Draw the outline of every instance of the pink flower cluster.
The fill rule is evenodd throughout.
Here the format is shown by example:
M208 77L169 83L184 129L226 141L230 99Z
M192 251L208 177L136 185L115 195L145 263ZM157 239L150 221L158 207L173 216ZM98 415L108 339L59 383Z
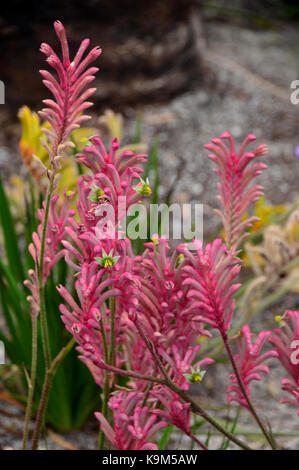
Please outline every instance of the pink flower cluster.
M132 437L137 430L130 424L132 420L137 423L141 416L149 416L147 423L151 423L157 428L156 417L161 416L190 436L191 414L190 405L183 402L175 392L162 384L155 384L149 387L146 377L164 378L142 336L146 337L172 382L182 390L189 391L192 372L201 380L201 370L215 361L207 357L200 358L200 346L197 339L202 336L211 337L211 326L224 334L229 330L235 306L233 298L240 285L233 283L240 270L240 260L218 239L204 247L201 242L194 240L195 252L190 251L184 243L171 252L168 242L164 236L153 235L151 242L145 244L145 252L137 256L133 254L130 240L125 237L111 237L111 233L115 234L129 204L136 202L142 197L136 186L142 170L139 165L145 161L145 155L135 155L130 152L119 152L117 140L113 140L111 148L107 153L99 137L93 137L79 156L79 162L89 168L91 174L82 176L78 182L77 218L70 218L66 230L68 238L62 242L66 251L66 260L75 271L76 301L63 285L57 288L67 304L61 304L62 320L77 342L81 358L89 368L98 384L103 388L107 366L107 351L111 346L112 314L116 317L113 325L114 357L112 366L118 369L131 370L140 377L129 378L128 385L133 392L115 392L109 402L114 418L113 430L102 413L97 414L102 429L114 447L121 448L147 448L145 437L152 434L147 424L145 433L140 430L138 444ZM134 412L117 413L122 406L127 407L129 395L140 402L147 396L149 408L139 405ZM112 205L116 219L112 220L104 209L107 204ZM126 196L126 207L119 208L120 196ZM260 349L256 346L254 359L256 368ZM112 388L114 374L110 373L110 384Z
M199 383L203 378L206 367L214 363L213 359L201 356L200 337L211 337L214 329L218 330L229 351L228 336L235 309L234 295L241 285L235 282L241 267L236 251L246 234L246 230L255 219L247 216L247 211L262 193L262 187L251 184L267 165L254 162L255 158L267 154L266 145L261 145L252 152L245 152L247 145L256 138L249 134L237 154L232 135L226 132L205 147L214 153L210 157L217 165L216 173L220 176L219 190L222 212L218 211L223 223L226 237L225 244L218 238L205 246L198 240L193 241L194 251L184 244L171 251L165 236L153 235L142 255L135 255L121 225L128 208L150 194L149 184L140 178L146 157L129 151L120 151L117 139L113 139L108 153L99 137L92 137L86 147L78 156L78 162L89 170L78 180L76 214L68 208L68 196L65 192L65 202L59 214L56 209L56 196L51 200L43 270L44 282L62 254L75 273L75 296L62 285L57 288L64 301L59 307L65 327L74 337L80 357L90 370L97 384L106 391L108 382L110 397L108 404L113 416L113 424L109 423L106 412L96 413L101 429L114 448L127 450L157 449L151 441L155 433L171 423L191 437L192 404L182 399L192 383ZM44 130L49 140L44 143L49 153L54 173L59 170L60 150L67 146L71 131L87 118L81 113L92 104L86 101L95 89L82 90L93 80L97 69L88 65L100 55L100 48L95 48L82 60L89 41L83 41L74 59L71 63L64 27L56 21L55 29L62 46L62 62L49 45L41 45L47 61L58 73L58 82L48 71L41 72L55 100L45 100L47 107L41 114L51 123L51 130ZM291 338L298 337L299 323L297 314L288 312L288 316L293 322L294 332L287 326L273 337L270 332L260 332L253 345L249 326L243 326L238 343L238 354L232 360L237 375L231 374L228 399L247 407L247 402L240 386L239 376L249 399L251 381L261 380L261 374L270 372L263 361L278 356L292 377L292 381L284 379L282 387L293 395L292 404L298 399L298 368L291 365L286 358ZM38 272L36 268L27 284L32 292L31 302L33 309L38 310L38 294L36 290ZM41 225L30 248L37 266L39 260ZM114 387L116 375L125 375L129 376L125 389ZM261 352L263 346L270 336L278 351Z
M46 55L48 64L52 67L58 76L58 81L48 70L41 70L40 72L43 78L43 82L52 94L54 99L47 99L43 101L47 107L40 111L40 115L51 124L51 129L43 129L44 134L48 137L48 142L42 141L49 155L52 165L54 169L59 169L59 161L61 157L62 145L66 146L70 145L69 138L72 131L77 128L90 117L82 113L93 105L88 100L97 89L91 88L84 90L94 79L94 74L98 71L98 67L89 67L91 63L97 59L101 53L100 47L94 47L83 60L83 56L89 45L89 39L84 39L81 44L72 62L70 60L68 43L64 27L60 21L54 22L54 28L61 45L62 55L62 61L58 56L52 48L52 47L45 43L41 44L40 50Z
M160 430L168 426L167 421L157 421L157 417L150 411L148 406L143 406L142 402L144 397L142 393L138 392L119 392L111 397L109 401L109 407L113 413L113 421L114 425L113 429L102 413L95 413L96 417L99 421L106 436L115 449L122 450L158 450L157 445L148 441Z
M261 351L265 343L269 341L271 335L271 331L263 331L258 334L254 344L252 344L252 334L248 325L244 325L241 329L238 341L238 353L235 357L235 362L239 372L248 397L251 398L250 383L253 381L262 381L261 373L268 374L270 369L263 362L270 358L278 357L278 353L274 350L267 351L261 354ZM238 382L235 374L231 374L230 378L231 384L228 388L228 393L227 400L230 402L234 401L247 408L248 406Z
M281 384L281 388L292 396L292 398L283 397L282 402L284 403L288 403L298 408L297 414L299 415L299 312L288 310L285 314L283 319L281 328L276 329L274 334L271 336L270 341L276 348L279 359L281 363L289 375L291 377L282 379Z
M43 284L45 285L46 281L49 276L51 271L58 262L66 253L61 244L66 235L66 226L68 225L69 219L75 215L75 210L70 209L70 200L74 197L74 193L69 193L65 191L64 196L64 202L60 208L58 195L53 196L50 202L48 223L46 229L44 260L43 277ZM31 313L35 315L39 314L39 304L38 281L39 270L38 269L40 256L42 229L43 227L42 223L44 216L45 208L38 210L38 217L41 222L38 227L36 232L32 234L32 242L29 246L29 251L35 263L35 269L29 270L29 274L30 280L25 280L24 283L32 293L28 298L31 308Z
M79 127L81 123L91 118L82 113L93 104L86 100L95 92L95 88L84 89L95 79L94 75L99 68L88 66L101 55L101 50L98 46L94 48L83 58L84 54L89 45L89 39L83 40L72 62L70 60L68 43L64 27L60 21L56 21L53 26L60 43L62 54L62 61L49 44L42 43L40 49L47 57L47 62L56 72L57 78L47 70L39 71L44 78L43 83L53 95L53 99L47 99L43 101L46 106L39 114L50 123L51 128L46 127L42 129L47 139L40 139L48 153L52 169L47 169L47 174L51 181L54 190L56 183L56 176L61 166L60 161L65 150L74 145L70 140L70 135L73 130ZM33 234L33 243L28 247L35 263L35 269L28 272L30 280L26 280L25 284L30 290L32 294L28 299L31 306L31 312L36 315L40 312L39 286L38 277L40 272L44 284L56 263L64 254L60 244L65 235L64 230L69 218L75 215L75 211L69 211L69 199L75 195L65 194L65 202L58 216L58 195L51 196L49 207L49 215L47 220L45 244L42 265L41 258L44 219L47 218L46 203L38 215L41 222L38 228L38 232Z
M246 151L247 145L257 139L254 135L250 134L246 137L237 153L233 137L227 132L223 132L220 139L213 139L210 144L204 146L213 153L208 157L217 164L218 168L213 171L221 178L218 187L220 195L218 197L222 207L222 211L216 210L222 221L225 230L226 240L228 247L236 249L240 244L246 235L245 231L257 217L246 217L247 211L252 203L256 201L263 193L263 187L259 185L249 186L253 179L261 174L267 166L261 162L251 164L256 158L267 154L267 149L266 145L260 145L251 152ZM224 142L226 139L229 145L228 147Z

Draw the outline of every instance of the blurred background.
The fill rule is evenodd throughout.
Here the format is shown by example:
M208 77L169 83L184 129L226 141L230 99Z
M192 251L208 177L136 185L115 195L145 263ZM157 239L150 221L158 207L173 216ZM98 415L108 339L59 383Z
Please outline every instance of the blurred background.
M100 69L95 82L96 91L89 128L71 135L78 149L83 137L99 133L107 145L114 135L121 137L121 146L135 146L134 150L150 152L146 170L152 189L151 202L198 202L204 204L204 239L219 233L219 219L210 208L216 206L217 180L203 145L228 130L240 145L248 133L255 133L258 144L268 143L267 169L260 178L268 200L262 199L255 204L254 213L262 219L254 224L249 239L251 244L243 255L246 283L238 305L246 321L255 316L254 330L275 327L274 315L281 315L286 308L298 309L299 277L299 216L298 201L299 135L299 106L291 103L291 83L299 78L299 3L279 0L205 0L80 0L59 1L11 0L0 6L0 78L5 84L5 103L0 105L0 340L4 339L10 362L0 372L0 447L20 447L26 386L23 368L30 369L31 331L26 289L21 287L25 274L33 262L26 248L37 225L36 209L45 191L45 185L33 154L47 165L47 155L39 142L41 131L36 112L42 107L42 99L50 97L38 72L47 67L39 48L41 42L47 42L58 52L59 45L52 24L57 18L65 24L72 54L83 38L90 37L92 46L101 45L103 52L98 61ZM94 422L88 423L88 432L67 437L67 442L53 431L67 431L81 428L92 410L98 408L98 391L74 350L57 373L49 404L48 421L51 426L49 435L59 448L94 448L97 437L97 428ZM286 407L279 412L267 393L279 401L281 372L278 365L267 382L267 389L258 388L257 402L277 430L285 432L298 428L295 411ZM62 260L47 286L46 297L51 320L51 337L57 353L65 343L65 332L57 312L61 299L55 287L57 279L67 279L68 272ZM224 396L218 386L219 377L226 384L227 372L222 363L205 379L206 395L214 410L222 403L224 421L228 416ZM64 157L59 192L65 187L75 189L78 171L72 154ZM286 447L298 448L298 434L285 435ZM42 365L38 375L38 387L40 391L44 376ZM134 246L136 254L142 252L142 243ZM262 444L254 441L257 449Z
M268 199L275 204L293 200L297 191L299 159L295 156L298 139L299 107L290 103L291 82L299 78L299 5L292 1L269 0L261 2L257 0L206 1L190 0L150 0L146 2L133 0L42 1L9 0L0 9L0 79L5 83L6 103L0 106L0 170L2 177L8 180L20 167L18 144L21 131L17 116L18 110L24 103L34 110L41 109L41 99L48 97L47 91L42 85L38 70L45 67L43 55L39 51L40 42L47 42L57 49L58 43L52 27L53 20L60 19L66 27L72 51L76 49L83 37L90 37L93 45L101 44L103 52L99 60L100 70L97 77L93 124L107 108L124 116L124 143L132 141L137 117L142 116L141 140L149 144L156 134L159 138L160 198L184 202L194 200L215 206L215 181L203 144L228 129L239 142L249 133L255 133L259 142L269 144L268 169L262 179ZM207 233L216 220L211 215L204 220Z

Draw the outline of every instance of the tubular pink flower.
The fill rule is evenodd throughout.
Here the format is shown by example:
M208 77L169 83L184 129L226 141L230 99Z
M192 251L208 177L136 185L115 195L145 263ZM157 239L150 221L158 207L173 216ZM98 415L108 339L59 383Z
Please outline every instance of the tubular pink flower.
M152 236L153 242L146 244L146 249L143 255L135 258L134 269L140 278L142 283L139 295L138 316L144 327L149 338L158 346L166 351L170 352L171 348L174 343L180 348L187 349L195 344L199 336L209 336L209 333L202 327L202 322L194 321L192 316L186 316L184 312L188 303L188 296L187 298L188 287L183 284L183 278L181 274L182 264L179 260L179 253L175 251L170 255L169 244L165 237Z
M294 398L288 398L284 397L281 401L284 403L288 403L299 408L299 363L297 359L298 356L292 347L295 341L299 341L299 312L295 311L287 310L282 321L282 327L275 330L275 335L272 333L270 340L271 344L275 346L278 354L278 357L281 363L292 379L282 379L281 384L281 389L291 394ZM296 359L292 357L296 355ZM299 416L299 411L297 413Z
M95 413L96 418L99 420L101 427L107 438L116 450L158 450L155 444L148 442L157 432L168 425L165 421L157 421L157 417L151 412L147 406L142 406L142 401L144 397L143 393L133 392L119 392L111 397L109 401L109 407L113 413L113 428L108 422L106 418L100 413Z
M66 226L70 218L74 216L75 211L69 209L70 201L73 197L75 193L67 194L65 191L63 204L58 210L58 195L53 196L50 203L48 222L46 232L46 237L44 261L43 274L43 284L45 285L46 281L49 276L51 271L57 263L64 255L65 251L61 245L61 243L66 234ZM38 216L41 222L38 227L37 233L33 233L32 238L33 242L29 246L29 251L35 263L35 270L30 270L29 274L30 279L23 282L31 291L31 295L28 299L31 305L31 312L38 315L39 309L38 276L38 261L40 258L40 253L42 229L42 223L44 216L44 208L38 211Z
M78 179L78 193L77 210L80 219L79 223L75 218L71 220L66 231L71 241L64 242L67 252L66 260L76 271L80 270L80 263L84 261L92 262L95 256L95 246L97 245L100 253L103 247L107 253L112 249L116 249L115 244L123 245L130 250L128 238L120 243L122 235L120 230L122 221L129 207L132 203L140 201L142 197L133 190L134 180L138 179L140 174L143 170L138 165L146 161L145 155L136 155L132 152L126 151L118 153L119 146L117 139L113 139L110 151L107 153L100 138L94 136L90 141L91 145L86 147L79 155L78 161L92 171L92 176L85 175Z
M152 391L151 395L161 402L163 409L158 408L154 408L151 410L153 414L160 416L168 421L188 435L190 435L191 418L190 403L181 403L180 399L176 393L170 390L165 386L158 386Z
M246 148L250 142L257 140L253 134L249 134L243 142L237 154L233 137L227 132L223 132L220 139L213 139L210 144L203 146L213 153L208 157L217 164L218 168L213 170L218 174L220 181L218 187L220 195L218 197L222 207L222 211L218 210L214 211L220 216L224 227L227 245L229 249L237 249L241 242L246 236L245 232L257 218L251 217L244 218L249 208L263 193L263 188L258 185L248 187L255 177L260 175L267 166L261 162L251 164L255 158L268 154L266 145L261 145L252 152L246 152ZM228 140L229 146L224 143L224 140Z
M261 354L261 351L264 345L269 339L271 335L271 331L264 331L259 333L253 345L252 342L252 334L248 325L244 325L241 329L238 344L238 354L234 356L235 362L247 394L251 399L250 383L255 380L259 381L262 380L261 373L268 374L270 369L262 363L270 358L279 356L275 350L271 350ZM239 385L235 374L231 374L230 377L231 385L229 385L227 390L228 394L227 399L229 402L234 401L238 402L242 406L248 408L248 405L246 400Z
M94 75L99 69L95 67L88 68L91 62L95 61L101 53L101 48L95 47L82 61L82 56L89 44L89 40L83 40L73 61L70 63L68 42L66 36L65 29L60 21L55 21L54 27L60 43L62 52L62 61L48 44L43 43L40 48L41 52L47 56L47 62L56 72L58 76L58 81L48 70L40 70L44 85L49 89L53 96L54 100L43 100L46 107L39 113L43 118L51 124L51 131L45 131L50 145L43 141L44 146L49 153L50 159L54 169L59 167L59 160L57 157L59 151L59 147L68 142L71 132L80 125L83 121L89 120L89 116L81 114L93 104L87 100L97 90L93 87L83 91L94 79Z
M231 322L235 307L233 296L239 288L241 284L232 284L240 270L239 259L227 251L227 249L220 239L216 239L204 248L201 242L197 240L193 242L196 249L196 254L193 254L184 244L178 247L179 251L184 254L185 258L184 264L182 268L182 275L184 279L183 285L188 287L188 303L182 315L193 320L201 323L205 323L219 330L220 332L225 333L230 327Z
M178 348L178 346L174 344L169 352L169 353L161 348L158 351L161 356L170 367L168 374L171 379L183 390L188 390L190 386L184 375L191 372L191 365L194 369L201 368L212 364L216 361L210 358L204 358L198 361L194 362L200 351L201 345L198 344L193 347L189 347L186 351L185 348Z
M118 299L116 303L116 317L115 332L117 340L116 347L118 348L121 336L121 332L125 325L125 316L135 305L135 286L131 279L126 278L127 258L123 252L118 262L108 270L100 266L95 259L91 262L82 262L75 285L78 300L78 304L64 286L58 286L58 291L68 305L60 305L62 319L67 329L74 337L78 345L81 360L88 366L97 384L103 387L104 374L99 365L104 359L103 339L100 330L100 320L102 321L108 347L109 347L110 311L106 304L107 300L114 297ZM122 368L123 360L123 355L116 353L116 365Z
M59 287L59 291L69 307L61 305L62 320L77 342L82 361L89 367L97 383L102 387L105 374L99 365L104 359L103 340L99 322L101 319L108 348L110 348L110 311L106 303L110 298L115 298L115 351L116 366L121 367L130 360L129 348L139 348L138 344L131 342L132 338L128 332L128 323L134 328L128 319L130 314L136 310L138 291L141 285L138 273L134 273L134 257L129 239L118 237L118 232L121 220L126 214L128 205L141 199L140 195L133 189L135 182L142 170L138 165L145 161L144 155L135 155L131 152L118 152L119 148L117 140L113 139L110 151L106 152L101 140L97 137L92 137L89 144L79 156L78 161L91 170L91 175L83 175L78 182L78 192L77 209L79 218L71 218L66 229L67 240L63 240L66 260L75 271L76 281L75 285L79 303L76 309L74 300L63 287ZM106 210L108 203L113 215L103 216L102 209ZM130 347L123 346L125 336L130 343ZM108 229L111 223L113 231L112 236ZM122 352L119 347L122 342ZM109 258L110 262L103 259Z

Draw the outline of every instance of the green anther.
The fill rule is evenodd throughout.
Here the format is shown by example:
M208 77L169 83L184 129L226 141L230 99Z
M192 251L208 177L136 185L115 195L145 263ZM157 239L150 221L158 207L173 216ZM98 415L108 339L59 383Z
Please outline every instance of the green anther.
M102 257L96 257L95 259L101 267L105 268L105 269L113 266L116 264L120 257L121 256L113 256L113 248L108 255L107 253L106 253L104 249L102 251Z
M149 185L149 179L147 178L145 182L141 177L140 179L140 184L134 187L134 190L140 194L141 196L146 197L150 195L152 191Z

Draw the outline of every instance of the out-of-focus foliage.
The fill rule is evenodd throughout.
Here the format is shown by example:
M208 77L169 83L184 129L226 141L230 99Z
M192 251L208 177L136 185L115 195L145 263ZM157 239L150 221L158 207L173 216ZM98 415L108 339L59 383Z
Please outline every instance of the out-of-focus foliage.
M22 134L19 146L21 156L29 172L36 182L41 192L45 193L47 186L47 178L44 167L48 168L49 160L48 155L45 149L40 142L41 137L45 138L42 129L51 127L49 122L41 123L38 114L31 111L26 105L19 110L19 117L22 128ZM61 194L66 186L69 190L74 190L76 185L76 181L79 175L78 167L72 155L68 155L63 160L60 179L58 185L58 189ZM87 138L93 135L97 131L92 128L82 128L72 132L72 140L75 144L76 148L80 150L80 142L83 138Z
M256 243L249 241L245 244L246 256L248 263L253 270L254 276L246 290L242 299L242 307L243 311L250 315L257 313L275 302L287 293L299 293L299 213L298 204L295 204L293 208L283 215L283 220L279 223L266 225L260 234L261 239Z
M0 306L5 322L5 328L0 327L0 341L4 342L7 356L10 362L9 366L13 372L0 378L10 392L22 402L26 401L26 371L30 371L31 351L31 322L29 304L26 299L29 292L23 284L28 269L32 268L32 260L27 248L32 239L32 232L36 231L38 222L36 214L40 199L39 195L45 193L47 186L47 178L44 168L48 166L48 155L40 143L42 127L50 127L48 123L41 123L38 115L25 106L20 110L19 115L22 127L22 134L20 142L20 151L28 176L14 175L5 188L0 178L0 247L1 251L0 268ZM57 430L68 430L81 427L100 400L99 391L86 367L77 358L77 352L73 350L61 365L55 377L50 396L47 417L47 422ZM74 282L73 274L63 258L55 268L46 286L46 298L52 354L57 354L66 343L69 336L60 318L59 307L61 300L55 286L59 284L72 286ZM64 157L58 189L61 195L65 188L74 189L78 178L83 171L81 165L77 163L74 154ZM109 138L123 135L123 117L108 110L99 120L100 125L107 127ZM73 131L71 138L75 146L73 153L77 153L83 148L90 137L101 132L95 128L89 127ZM34 399L35 405L38 403L45 374L41 338L39 332L39 349L36 390ZM151 157L145 171L154 178L154 193L158 193L157 143L154 143L150 152ZM148 146L141 142L141 120L138 119L132 143L119 150L126 148L136 151L146 151ZM135 250L140 250L142 245L137 239Z
M248 230L251 234L255 234L261 229L266 226L275 221L277 217L286 213L289 208L285 205L274 205L268 202L264 196L263 196L256 202L254 206L253 215L260 219L252 223L252 227Z
M280 270L294 260L299 254L299 209L295 209L289 216L284 224L271 224L264 230L262 243L257 245L253 245L250 243L246 243L246 250L251 261L251 265L256 275L260 275L262 273L269 275ZM296 266L291 268L291 271L299 269ZM296 292L298 287L294 286Z
M249 230L250 235L252 240L255 240L255 243L259 243L262 241L263 235L264 230L271 224L278 222L279 220L290 208L286 205L273 205L263 196L258 199L254 205L253 211L253 215L259 219L253 222L252 226ZM244 252L242 256L245 266L250 266L259 255L255 253L254 257L249 259L247 252ZM258 263L262 262L261 258L260 260L257 260ZM248 214L245 214L245 217L248 217Z

